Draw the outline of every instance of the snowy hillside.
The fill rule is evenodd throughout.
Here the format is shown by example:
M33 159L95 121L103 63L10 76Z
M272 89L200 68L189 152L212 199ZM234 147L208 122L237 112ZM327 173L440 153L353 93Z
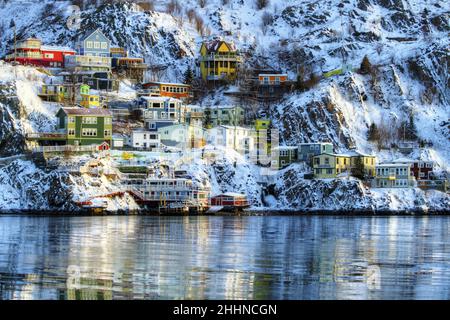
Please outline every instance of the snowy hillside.
M259 107L270 116L280 132L282 144L293 145L303 142L326 140L333 142L339 152L354 147L363 152L377 154L379 161L389 161L402 156L395 147L399 139L397 133L401 123L413 118L419 139L425 145L407 157L436 161L438 172L450 172L450 131L449 24L450 10L446 0L301 0L270 0L267 7L258 10L253 0L207 0L202 8L198 0L179 1L180 7L169 9L169 1L155 1L154 10L148 11L133 3L125 2L84 8L81 12L81 29L67 27L71 1L0 1L0 57L11 50L14 35L11 20L16 23L18 40L36 35L46 43L73 46L79 34L87 30L99 28L111 39L113 44L127 48L131 54L144 57L149 66L160 66L159 80L180 82L188 65L194 67L202 40L210 36L221 36L234 42L243 55L246 67L268 67L283 70L294 80L300 67L307 77L312 73L317 75L343 68L342 74L323 79L310 90L289 94L281 102ZM424 192L417 189L405 191L372 191L369 195L357 181L324 182L303 180L304 169L289 168L279 173L277 182L264 191L258 184L261 179L257 168L247 162L235 167L236 156L231 154L209 167L202 163L193 164L188 168L196 176L207 177L215 192L237 191L248 193L257 207L288 208L319 210L332 208L394 210L429 208L444 210L450 206L449 196L439 192ZM54 114L58 105L42 102L36 95L39 85L46 81L45 75L32 68L10 66L0 62L0 157L14 156L25 151L25 134L34 131L45 131L54 126ZM8 167L0 166L0 187L10 190L2 196L12 204L19 189L17 182L6 178ZM367 140L368 127L374 123L390 135L382 146ZM219 90L197 102L203 105L234 103ZM356 72L365 54L374 68L372 73L363 75ZM76 186L76 179L65 179ZM347 202L340 199L351 194ZM126 200L130 209L135 205ZM23 161L15 166L25 166Z

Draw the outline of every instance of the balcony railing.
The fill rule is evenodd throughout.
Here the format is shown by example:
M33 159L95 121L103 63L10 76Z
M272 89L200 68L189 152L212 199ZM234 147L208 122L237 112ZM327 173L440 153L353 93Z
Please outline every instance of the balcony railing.
M67 137L67 133L47 133L43 132L45 133L30 133L26 135L26 138L29 139L64 139Z
M73 145L65 145L61 146L44 146L33 148L33 153L55 152L93 152L98 151L98 145L77 146Z
M240 56L236 54L212 54L210 55L202 56L200 57L200 61L235 61L239 62L242 60Z

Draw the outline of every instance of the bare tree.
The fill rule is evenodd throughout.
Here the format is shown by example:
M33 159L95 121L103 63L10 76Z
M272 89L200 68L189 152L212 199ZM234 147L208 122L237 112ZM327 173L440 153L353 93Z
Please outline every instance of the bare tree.
M190 23L192 23L194 21L196 14L194 9L191 8L186 11L186 14Z
M201 8L204 8L206 6L207 2L207 0L198 0L198 3Z
M173 15L179 15L181 12L181 6L178 0L171 0L166 6L166 12Z
M267 34L268 26L273 23L273 16L269 12L265 11L262 17L261 28L262 31L265 36L266 32Z

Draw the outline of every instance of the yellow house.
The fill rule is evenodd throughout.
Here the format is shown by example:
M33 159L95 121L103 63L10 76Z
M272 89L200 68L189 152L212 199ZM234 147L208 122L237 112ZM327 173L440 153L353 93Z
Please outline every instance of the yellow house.
M203 80L208 81L222 80L227 81L235 81L237 74L238 66L241 60L233 43L226 42L222 40L214 40L207 42L203 42L200 49L200 70Z
M350 153L340 154L324 153L313 157L313 164L314 176L317 178L334 178L341 174L347 173L359 177L375 177L375 168L376 158L375 156L363 154L355 151L348 152Z
M80 104L82 107L89 108L96 108L100 107L100 97L98 94L94 94L90 92L90 87L87 85L82 85L80 89L80 93L81 99Z

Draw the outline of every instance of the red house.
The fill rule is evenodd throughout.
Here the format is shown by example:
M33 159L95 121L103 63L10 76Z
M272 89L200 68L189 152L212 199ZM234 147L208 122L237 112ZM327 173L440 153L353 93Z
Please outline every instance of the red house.
M408 159L398 159L393 162L398 163L409 163L410 165L411 174L417 179L415 180L428 180L432 178L433 174L433 170L435 165L433 161L412 160Z
M33 38L30 38L18 43L14 52L6 56L5 61L10 62L16 61L17 63L25 65L33 65L35 66L60 68L64 67L64 57L67 55L75 55L75 50L66 47L50 46L43 45L41 40Z
M250 206L246 196L247 195L235 193L228 192L230 193L226 193L215 196L211 198L211 206L221 206L225 208L226 209L240 209L245 208Z

